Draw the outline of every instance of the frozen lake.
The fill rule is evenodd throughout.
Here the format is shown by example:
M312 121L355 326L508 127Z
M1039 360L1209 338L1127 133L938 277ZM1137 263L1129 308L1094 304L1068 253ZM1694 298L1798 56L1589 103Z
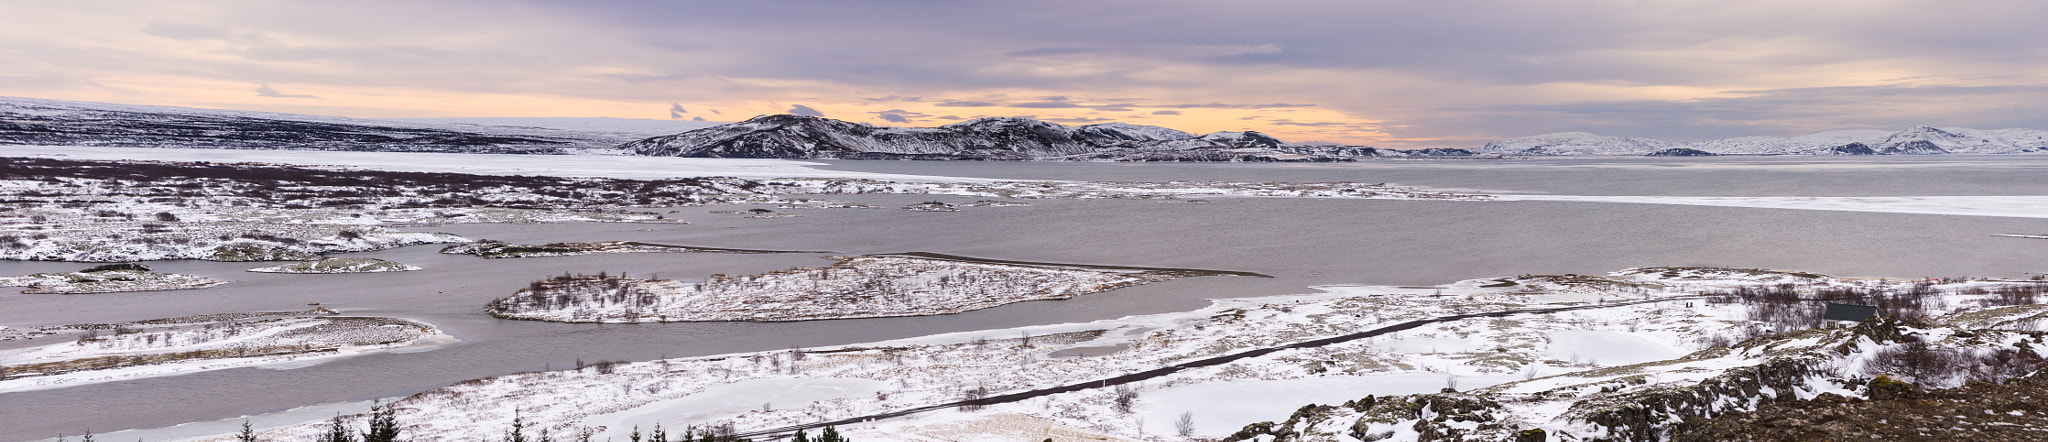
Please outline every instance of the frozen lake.
M958 315L789 323L562 324L494 319L483 313L483 304L551 274L604 271L690 280L829 264L821 255L637 254L491 260L435 253L437 245L350 255L382 258L425 267L420 271L382 274L300 275L243 272L261 263L156 262L157 270L202 275L236 282L207 290L62 296L18 294L18 289L0 289L0 324L14 327L133 320L234 311L304 310L311 301L349 314L403 317L432 323L463 341L434 351L369 355L289 370L237 369L52 390L0 394L0 441L42 438L90 427L99 432L232 418L318 404L398 396L478 377L574 365L576 360L637 360L855 343L925 335L1190 310L1213 298L1305 293L1322 284L1431 285L1471 278L1525 274L1600 273L1636 266L1695 265L1797 269L1845 277L2016 276L2047 271L2048 241L1992 235L2048 233L2048 222L2026 216L2048 205L2048 157L1730 158L1409 161L1338 164L1156 164L786 161L746 160L739 175L899 177L905 175L1011 179L1109 180L1360 181L1524 195L1520 200L1485 202L1216 198L1205 204L1143 200L1034 200L1029 207L972 208L956 213L909 212L892 207L928 200L964 202L981 198L880 195L823 197L883 204L885 209L783 210L802 217L760 220L708 212L734 206L675 208L690 224L453 225L417 229L516 242L629 240L709 247L826 251L855 254L921 251L1010 260L1251 271L1276 278L1209 277L1170 281L1061 301L1021 303ZM715 162L623 157L460 156L470 173L610 174L643 178L725 171ZM1860 198L1898 207L1947 209L1797 210L1803 197ZM0 275L78 270L88 263L0 262ZM589 164L545 166L563 161L643 161L666 166ZM1707 197L1755 204L1691 204L1678 197ZM345 163L326 153L300 160L315 164ZM1573 336L1594 346L1612 336ZM291 159L257 151L270 163Z

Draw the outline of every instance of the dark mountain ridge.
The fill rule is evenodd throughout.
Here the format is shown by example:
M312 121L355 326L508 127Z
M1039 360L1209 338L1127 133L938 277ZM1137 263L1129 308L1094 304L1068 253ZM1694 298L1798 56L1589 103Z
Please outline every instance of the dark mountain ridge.
M267 149L427 152L554 154L573 148L602 148L619 140L594 134L526 128L472 126L461 129L439 125L286 114L156 106L141 106L0 97L0 144L83 146Z
M786 115L763 115L745 121L627 143L619 147L641 155L728 158L984 160L1147 161L1350 161L1360 158L1421 155L1434 156L1470 155L1469 150L1439 149L1412 152L1357 146L1295 145L1255 131L1220 132L1199 136L1168 128L1120 123L1095 124L1073 127L1029 118L1013 117L982 118L939 127L923 128L878 127L827 118Z

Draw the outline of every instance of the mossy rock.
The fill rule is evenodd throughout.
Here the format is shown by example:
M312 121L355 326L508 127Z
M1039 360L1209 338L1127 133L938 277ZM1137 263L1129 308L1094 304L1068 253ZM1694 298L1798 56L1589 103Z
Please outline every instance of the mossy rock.
M212 252L206 259L211 261L232 262L275 261L301 261L317 259L320 257L310 253L286 249L281 247L250 243L235 243L215 247Z
M418 270L419 267L386 260L371 258L337 258L302 262L277 266L249 269L249 272L319 274L396 272Z
M531 245L517 245L498 242L477 242L446 247L439 253L448 254L467 254L489 259L506 258L559 256L576 255L589 253L593 250L561 244Z
M149 272L153 270L148 267L137 263L119 263L115 264L109 264L96 266L80 271L80 273L90 273L114 271L130 271Z

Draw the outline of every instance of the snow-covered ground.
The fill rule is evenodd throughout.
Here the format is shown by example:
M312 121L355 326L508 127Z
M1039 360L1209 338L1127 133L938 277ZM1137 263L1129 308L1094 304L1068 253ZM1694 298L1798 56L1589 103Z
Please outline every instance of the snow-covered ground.
M763 253L808 253L812 252L696 247L621 241L575 242L540 244L511 244L494 241L480 241L446 247L439 251L443 254L461 254L472 255L488 259L572 256L605 253L740 253L744 254Z
M789 188L777 192L785 194L856 194L879 193L948 195L1032 199L1168 199L1224 197L1389 199L1411 200L1486 201L1494 199L1492 195L1448 192L1416 187L1388 185L1384 183L1336 182L1234 182L1210 181L1120 182L1094 181L1004 181L958 182L883 181L864 179L786 179L767 182ZM1003 205L993 201L988 205Z
M42 273L20 276L0 277L0 287L26 287L20 293L27 294L79 294L196 289L216 286L227 283L198 276L127 269L113 270L95 270L58 273Z
M749 178L850 178L956 182L985 180L970 178L904 175L824 170L811 167L824 163L771 159L737 159L572 155L554 155L548 156L514 155L286 150L249 150L109 147L91 146L42 146L0 145L0 157L32 157L83 160L140 160L229 163L245 162L320 167L334 167L392 171L461 173L487 175L519 175L573 178L658 179L710 176Z
M1799 293L1912 293L1929 316L1945 319L1911 330L1935 343L1991 351L2024 341L2024 332L1976 331L1974 344L1947 339L1964 335L1957 327L2035 327L2048 312L2035 306L2001 307L1999 290L2040 286L2034 281L1891 281L1840 279L1795 272L1693 268L1631 269L1604 276L1566 275L1473 280L1431 288L1331 286L1316 294L1221 300L1202 310L1103 321L962 333L848 346L623 363L482 379L418 394L396 402L410 435L429 439L497 433L518 413L560 435L587 428L617 440L630 426L732 424L740 431L846 418L960 400L982 391L994 395L1088 382L1185 362L1359 332L1418 319L1543 307L1584 306L1592 309L1468 318L1325 346L1291 349L1213 366L1194 367L1142 382L1120 401L1116 389L1097 388L966 410L942 410L840 428L856 440L995 440L975 432L1019 436L1088 434L1122 439L1177 440L1174 419L1189 412L1196 436L1221 437L1255 420L1286 421L1299 405L1455 388L1496 407L1493 424L1595 435L1603 429L1584 420L1630 398L1685 390L1692 385L1815 358L1843 343L1863 343L1822 370L1770 381L1762 390L1805 398L1823 392L1856 393L1829 378L1865 374L1876 354L1903 341L1873 341L1852 330L1806 330L1756 318L1787 307L1743 302L1759 290L1788 290ZM683 415L670 406L704 398L803 396L795 403L746 403ZM1308 424L1340 441L1363 412L1335 412L1338 417ZM274 437L304 437L319 431L317 422L266 432ZM1738 389L1717 400L1736 410L1757 403ZM1054 357L1073 348L1121 349L1088 357ZM1427 397L1382 397L1380 405L1447 398ZM1924 377L1912 379L1932 385L1951 380Z
M301 366L347 356L410 347L426 348L454 341L431 325L402 319L338 316L331 310L317 309L305 312L239 313L160 319L120 324L87 324L38 328L35 335L79 336L73 341L0 351L0 364L4 364L6 376L0 376L0 392L40 390L148 377L170 376L204 371L257 366Z
M489 313L500 318L569 322L792 321L951 314L1025 301L1061 299L1189 276L1204 276L1203 272L998 263L900 256L836 257L836 265L741 276L714 275L700 283L601 275L564 276L536 282L510 297L491 303Z
M420 270L421 267L375 258L333 258L282 265L248 269L247 271L265 273L335 274L340 273L370 273Z

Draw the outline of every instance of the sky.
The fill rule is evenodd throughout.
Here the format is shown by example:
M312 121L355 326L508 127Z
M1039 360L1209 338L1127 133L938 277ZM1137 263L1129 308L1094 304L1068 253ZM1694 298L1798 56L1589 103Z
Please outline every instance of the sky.
M1785 136L1852 128L1900 129L1912 125L2048 128L2048 1L1559 0L1541 1L786 1L708 2L552 0L444 1L110 1L0 2L0 95L64 100L254 110L368 118L503 117L607 117L731 122L765 114L796 113L888 126L935 126L985 116L1027 116L1068 124L1117 121L1194 131L1257 130L1294 142L1327 142L1392 147L1474 147L1490 140L1570 130L1681 141L1755 135Z

